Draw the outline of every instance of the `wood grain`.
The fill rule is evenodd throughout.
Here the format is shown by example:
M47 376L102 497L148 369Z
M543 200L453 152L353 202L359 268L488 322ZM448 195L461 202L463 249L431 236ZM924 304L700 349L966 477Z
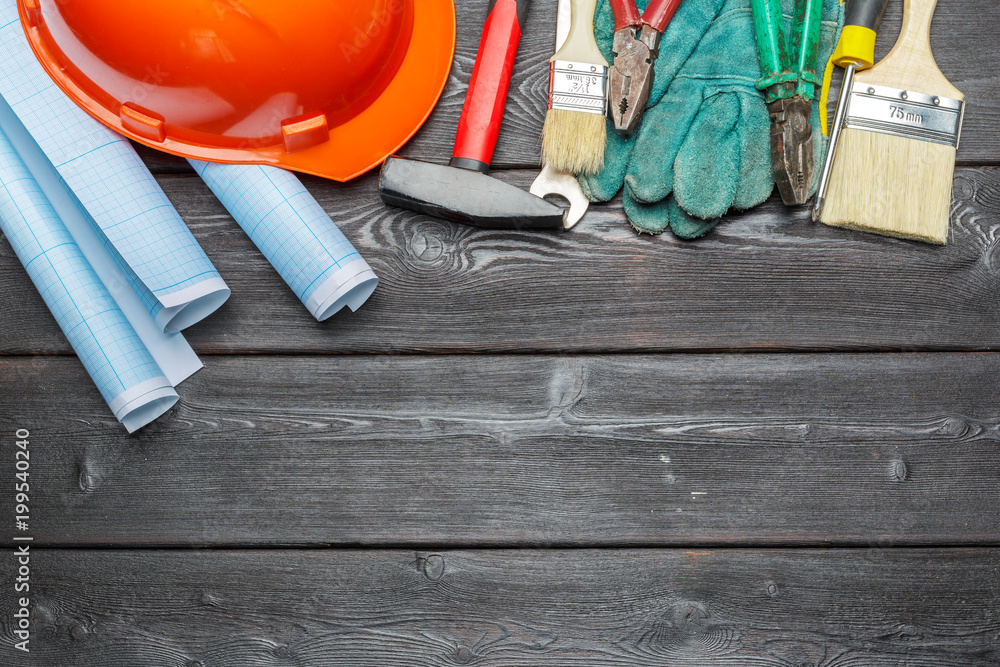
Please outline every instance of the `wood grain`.
M459 351L613 351L760 349L773 350L1000 349L1000 170L961 168L955 183L951 244L943 249L812 224L805 210L789 212L776 199L758 210L731 218L698 243L681 242L671 236L639 236L629 229L619 203L594 207L571 233L494 232L474 229L384 207L378 200L374 176L343 185L309 179L306 183L382 279L373 297L356 314L346 311L321 324L314 320L197 176L161 176L163 186L233 290L233 297L217 312L185 333L202 353L248 352L305 353ZM0 353L68 353L68 345L5 239L0 242ZM534 175L522 171L505 173L506 179L527 187Z
M999 17L995 0L940 0L932 27L931 40L936 59L947 78L969 97L964 135L958 158L962 165L994 164L1000 162L1000 139L995 129L1000 123L1000 107L995 103L1000 96L1000 80L994 56L1000 50L1000 31L983 29ZM537 168L539 164L541 131L547 102L548 78L548 60L553 54L556 0L534 0L523 34L493 165L496 169ZM458 36L455 63L441 101L425 125L401 152L408 157L444 162L451 156L455 133L486 13L487 0L457 0ZM877 41L877 57L883 57L895 42L901 26L902 2L891 2ZM190 172L186 161L143 148L152 169L163 172Z
M709 238L693 244L632 234L618 203L595 207L571 234L498 233L467 229L383 207L372 174L347 184L303 180L383 279L378 292L358 313L316 324L184 161L140 147L140 152L235 292L229 304L187 333L208 366L180 387L181 401L168 415L131 437L116 422L1 236L0 259L0 479L13 479L13 431L31 430L32 653L13 651L13 566L0 569L0 663L60 667L311 665L555 665L789 667L990 667L1000 664L1000 382L1000 325L1000 200L999 77L994 64L1000 33L982 27L998 16L991 0L941 0L930 38L942 71L969 97L952 214L953 244L943 249L821 227L776 202L727 220ZM527 188L537 165L556 0L535 0L524 36L494 164L499 177ZM459 48L443 101L403 154L442 163L449 155L488 0L458 0ZM878 43L886 54L900 26L900 3L892 3ZM0 516L13 515L13 493L0 493ZM739 354L744 350L820 353Z
M738 666L994 667L1000 660L1000 556L996 550L872 550L662 551L640 550L506 551L121 551L35 550L32 555L33 636L30 656L18 656L14 664L52 667L163 665L206 667L368 665L418 667L467 664L516 666ZM11 656L11 600L3 598L1 652ZM6 567L0 580L9 591L13 580Z
M1000 355L934 353L855 355L628 355L566 358L554 356L211 357L206 368L179 387L181 401L171 412L130 438L115 420L75 358L1 358L0 433L31 430L35 544L92 545L492 545L697 545L701 544L846 545L1000 544L1000 470L996 454L1000 431ZM13 475L13 441L3 438L0 473ZM12 516L12 494L0 494L0 515Z

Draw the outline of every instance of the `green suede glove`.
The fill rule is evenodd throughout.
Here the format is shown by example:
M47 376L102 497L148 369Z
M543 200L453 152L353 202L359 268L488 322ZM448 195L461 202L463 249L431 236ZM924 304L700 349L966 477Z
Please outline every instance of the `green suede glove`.
M724 0L683 0L660 40L659 56L654 63L653 83L646 109L656 106L664 95L680 68L695 50L714 20ZM609 120L604 169L597 175L581 178L581 184L590 201L607 201L613 198L622 187L638 132L631 137L624 137L615 131L613 124ZM615 27L615 19L608 0L600 0L594 19L596 41L606 60L613 64L614 56L612 49ZM650 0L636 0L640 13L644 11Z
M716 10L698 45L670 83L665 93L649 107L634 138L608 151L605 170L584 182L584 190L595 200L606 200L622 171L625 188L623 207L636 230L658 234L668 227L680 238L695 238L708 232L730 208L749 209L765 201L775 187L770 162L769 118L763 94L754 87L761 74L749 0L684 0L682 7L698 4ZM819 63L825 63L834 47L844 18L839 0L824 0ZM825 143L819 128L817 102L814 106L813 122L817 165L813 184L818 180ZM786 20L790 20L794 0L783 0ZM682 18L679 11L670 28Z

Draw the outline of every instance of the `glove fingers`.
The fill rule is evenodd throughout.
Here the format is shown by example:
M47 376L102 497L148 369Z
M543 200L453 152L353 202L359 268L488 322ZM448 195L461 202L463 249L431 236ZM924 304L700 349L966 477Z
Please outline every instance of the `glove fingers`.
M722 93L705 100L675 161L675 177L674 194L680 207L694 217L708 219L720 217L733 205L739 174L741 139L738 123L741 115L738 95Z
M677 237L686 240L691 240L702 237L714 228L721 219L704 220L692 217L681 208L673 197L669 197L656 203L648 204L637 202L626 193L623 200L625 210L633 227L640 232L652 234L661 234L668 226Z
M607 140L603 170L594 175L582 176L578 179L585 194L592 202L603 202L612 199L621 188L629 165L635 139L624 137L615 131L608 120Z
M698 88L683 84L674 87L661 103L647 111L638 130L630 163L625 178L626 188L635 200L647 203L657 202L668 196L674 188L674 160L684 141L692 122L698 111L698 105L691 103L692 96L701 94Z
M661 234L670 224L668 209L668 203L672 198L652 203L646 203L635 200L627 187L623 195L623 206L626 214L633 228L640 232L652 234Z
M739 209L753 208L767 200L774 188L774 182L770 154L770 118L764 101L758 96L740 94L739 98L741 109L740 126L742 135L738 185L733 202L733 207Z
M682 209L675 199L672 197L668 199L668 212L671 229L675 235L684 240L691 240L699 238L705 235L717 225L721 218L706 220L692 217Z

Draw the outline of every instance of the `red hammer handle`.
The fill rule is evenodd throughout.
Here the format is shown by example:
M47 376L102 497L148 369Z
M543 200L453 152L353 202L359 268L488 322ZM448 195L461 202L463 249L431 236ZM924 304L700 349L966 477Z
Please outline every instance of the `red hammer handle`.
M492 0L489 9L458 127L451 165L488 173L501 125L514 63L521 35L521 28L531 0Z

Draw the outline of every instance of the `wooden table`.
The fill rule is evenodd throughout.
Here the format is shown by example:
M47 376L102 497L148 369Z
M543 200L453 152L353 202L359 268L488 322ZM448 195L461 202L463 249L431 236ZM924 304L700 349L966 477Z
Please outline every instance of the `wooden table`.
M15 561L8 535L0 566L0 664L69 666L492 665L986 666L1000 664L1000 214L999 12L993 0L941 0L932 40L943 71L970 99L955 184L951 244L938 248L822 227L776 201L729 219L699 243L636 235L627 225L619 202L595 207L571 234L478 231L383 207L372 174L343 185L305 178L307 185L379 274L382 284L361 311L316 323L184 161L143 151L158 179L234 291L229 303L187 334L207 366L180 387L181 401L170 413L132 437L114 420L4 240L0 244L0 517L13 516L14 431L30 429L34 537L31 565L32 637L29 656L13 650ZM497 157L498 177L526 187L535 175L553 30L554 0L536 0L524 37ZM439 108L404 154L441 162L448 156L487 0L460 0L457 62ZM883 55L899 30L901 2L893 2L879 45Z

